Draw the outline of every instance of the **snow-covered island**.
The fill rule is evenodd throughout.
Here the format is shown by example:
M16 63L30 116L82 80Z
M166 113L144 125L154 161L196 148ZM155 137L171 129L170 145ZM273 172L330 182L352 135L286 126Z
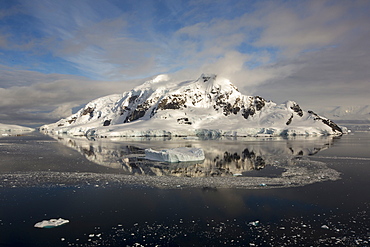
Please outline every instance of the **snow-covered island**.
M0 136L4 136L15 135L23 134L25 133L34 131L34 129L32 128L16 125L4 124L0 123Z
M295 101L288 101L282 105L266 100L259 96L248 96L241 94L237 88L228 80L212 74L208 75L202 74L197 80L187 81L177 83L169 82L167 76L161 75L127 92L102 97L90 102L76 113L55 123L42 126L40 130L55 134L66 134L76 136L111 137L164 136L203 136L207 137L230 136L270 136L293 135L342 135L345 130L330 120L319 115L312 111L304 111Z

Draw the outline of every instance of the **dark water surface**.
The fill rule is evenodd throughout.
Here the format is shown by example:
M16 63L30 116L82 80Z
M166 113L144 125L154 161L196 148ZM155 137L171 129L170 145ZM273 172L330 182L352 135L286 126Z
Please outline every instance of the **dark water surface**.
M115 142L88 142L84 140L56 140L38 133L20 137L8 137L0 139L0 172L2 176L0 191L0 246L370 246L369 192L370 156L370 132L360 132L334 139L296 139L244 140L236 146L235 140L213 141L204 142L187 140L186 146L202 147L209 158L202 164L171 165L146 163L141 156L143 148L155 145L158 149L176 146L180 141L165 141L142 140L138 143L119 140ZM274 179L293 167L301 165L294 160L307 160L324 164L328 168L340 173L340 179L324 180L310 184L275 188L269 184L243 189L204 183L220 178L225 178L224 182L257 178ZM28 181L27 176L33 181L39 172L62 174L100 174L141 178L133 183L113 183L98 176L93 178L100 180L93 183L66 183L62 180L41 181L39 185ZM175 178L197 180L198 176L207 177L197 186L185 186L175 179L174 186L164 187L139 183L148 179ZM51 229L34 228L35 222L58 217L68 219L70 223ZM7 176L12 174L19 174L20 182L13 181L9 182ZM122 162L127 156L130 162ZM243 176L234 177L236 173Z

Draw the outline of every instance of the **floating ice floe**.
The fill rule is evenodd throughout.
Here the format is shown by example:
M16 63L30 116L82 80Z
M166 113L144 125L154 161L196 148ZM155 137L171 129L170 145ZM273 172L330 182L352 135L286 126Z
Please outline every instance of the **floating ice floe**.
M44 220L35 224L34 227L39 228L52 228L57 227L63 225L70 222L69 221L69 220L64 219L60 218L58 219L56 219Z
M234 173L233 176L236 177L244 175L241 173Z
M253 221L248 223L249 225L254 226L258 226L260 222L257 220L258 221Z
M327 229L328 231L329 227L326 225L322 225L321 228L323 229Z
M205 159L204 151L202 149L198 148L194 148L180 147L181 148L165 149L160 151L156 151L152 149L145 149L146 160L147 159L160 161L169 162L182 162L197 161L201 161Z

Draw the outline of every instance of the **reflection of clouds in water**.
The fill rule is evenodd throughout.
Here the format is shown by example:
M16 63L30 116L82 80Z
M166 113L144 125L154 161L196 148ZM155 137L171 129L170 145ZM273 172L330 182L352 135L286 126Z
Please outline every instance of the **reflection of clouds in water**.
M199 140L195 139L191 140L178 138L137 138L133 139L127 138L116 138L113 140L88 140L84 138L72 138L68 136L54 136L62 143L78 151L91 161L100 165L112 168L123 170L129 174L138 175L165 176L188 177L217 177L241 175L246 176L280 176L304 173L302 167L297 166L300 157L304 156L313 155L322 150L330 147L336 140L332 137L309 137L283 138L279 137L275 138L248 138L208 140ZM191 162L173 163L157 162L145 159L144 149L148 148L152 148L156 150L166 149L185 146L188 147L203 148L205 155L205 160L201 162ZM261 174L254 172L261 170ZM297 173L297 168L302 169ZM267 169L271 174L265 172Z

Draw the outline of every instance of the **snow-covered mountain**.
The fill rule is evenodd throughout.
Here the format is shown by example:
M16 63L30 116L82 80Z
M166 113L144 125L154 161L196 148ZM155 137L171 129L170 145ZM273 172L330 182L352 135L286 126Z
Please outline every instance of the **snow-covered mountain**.
M320 112L320 114L322 114L334 120L353 120L370 121L370 105L366 105L364 106L345 106L327 107L323 107Z
M0 123L0 135L3 136L14 135L18 135L23 133L30 132L34 131L34 129L27 127L16 125L4 124Z
M311 111L303 111L297 103L290 101L280 105L257 96L244 96L229 80L212 75L203 75L196 80L173 83L166 82L167 77L162 75L141 85L128 92L102 97L92 101L76 113L53 124L41 126L41 130L57 133L64 133L72 135L83 135L99 137L130 136L189 136L193 135L204 136L249 136L304 135L341 135L344 131L330 120L320 116Z

